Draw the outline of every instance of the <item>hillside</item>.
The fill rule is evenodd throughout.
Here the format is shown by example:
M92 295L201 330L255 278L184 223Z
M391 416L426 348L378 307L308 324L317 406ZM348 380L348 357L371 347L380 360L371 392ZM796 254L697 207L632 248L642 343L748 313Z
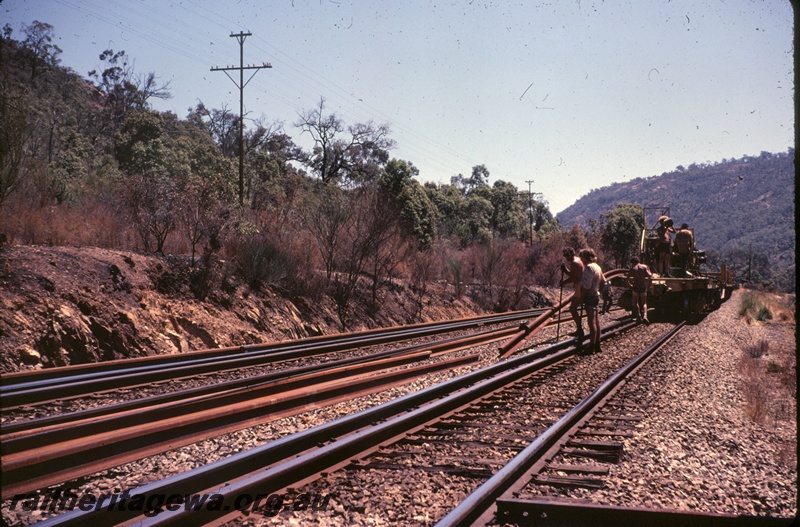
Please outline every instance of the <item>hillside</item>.
M191 292L191 272L186 258L89 248L26 246L6 246L0 251L0 372L9 372L23 369L60 366L149 355L179 353L192 350L286 340L340 332L335 306L325 295L310 299L286 299L265 288L254 290L232 278L226 287L212 291L205 300L198 300ZM448 284L432 284L419 305L419 295L400 283L380 293L380 311L371 310L365 301L354 307L350 331L464 317L484 312L467 295L457 296ZM541 291L529 291L530 303L548 303Z
M569 227L576 223L587 229L590 219L596 219L619 204L632 203L644 206L669 206L676 224L687 223L695 229L698 246L721 257L739 252L765 255L771 264L782 270L793 268L795 263L795 187L794 148L789 148L788 152L775 154L763 152L757 157L747 156L711 164L680 166L674 171L646 178L639 178L594 190L557 215L562 226Z

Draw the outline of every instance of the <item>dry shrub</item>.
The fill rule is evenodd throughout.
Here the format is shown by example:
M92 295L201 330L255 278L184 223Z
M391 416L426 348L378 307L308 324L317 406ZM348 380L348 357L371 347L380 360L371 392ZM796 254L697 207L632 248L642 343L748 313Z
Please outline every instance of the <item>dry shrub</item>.
M749 345L745 349L746 353L752 358L756 359L761 357L768 353L769 349L769 341L762 339L758 343Z
M472 292L473 299L485 309L498 312L519 309L526 297L526 287L532 283L531 278L524 265L526 249L523 243L515 240L494 240L485 244L474 244L466 250L466 263L471 278L475 286Z
M137 244L135 233L131 228L127 219L114 204L89 200L67 204L42 206L38 203L19 200L10 200L4 204L0 213L0 222L3 226L4 231L12 242L27 245L74 246L92 246L113 249L136 249Z
M769 414L769 406L770 394L763 375L761 362L746 351L742 356L739 366L740 372L743 378L744 412L751 420L759 424L764 424L766 419Z
M783 322L795 322L795 316L793 302L790 297L754 291L745 291L741 297L741 302L739 310L739 316L743 317L746 324L751 325L756 321L762 322L771 320L775 320Z

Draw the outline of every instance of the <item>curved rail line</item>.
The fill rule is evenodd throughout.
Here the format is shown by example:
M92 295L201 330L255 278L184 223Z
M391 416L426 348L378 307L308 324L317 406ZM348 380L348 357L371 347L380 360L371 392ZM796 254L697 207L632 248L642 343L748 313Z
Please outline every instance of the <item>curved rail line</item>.
M214 373L349 350L412 339L527 319L548 310L537 309L503 314L468 318L444 323L440 322L413 326L409 328L390 328L383 330L372 330L356 334L344 334L279 343L244 346L219 350L207 350L178 355L147 357L87 365L13 374L2 376L5 383L0 389L0 407L7 409L59 399L78 397L83 395L204 374Z
M170 393L102 407L6 425L0 435L4 473L2 492L6 496L58 483L229 432L299 413L313 407L320 407L402 384L419 376L464 365L479 360L477 355L445 360L392 373L387 369L437 356L452 351L505 338L517 330L516 326L485 331L363 357L345 359ZM306 348L307 352L314 354L313 348Z
M259 495L272 493L343 464L354 458L424 427L456 409L473 404L491 393L573 355L575 340L569 339L533 352L509 359L378 406L263 445L191 471L140 487L129 494L194 494L209 491L230 498L242 494ZM96 527L135 519L143 525L165 525L170 523L220 521L227 513L223 511L164 511L151 518L139 518L140 512L132 511L109 510L110 504L104 502L91 512L74 511L47 521L42 525L81 525L89 522ZM610 325L602 330L604 339L635 326L635 322L627 320Z

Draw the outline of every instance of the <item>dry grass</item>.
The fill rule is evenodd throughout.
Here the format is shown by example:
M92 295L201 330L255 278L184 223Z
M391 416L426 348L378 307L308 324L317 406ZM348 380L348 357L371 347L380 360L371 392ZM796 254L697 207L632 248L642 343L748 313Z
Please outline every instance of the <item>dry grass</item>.
M795 419L797 386L796 377L796 346L793 340L795 330L794 301L793 297L775 295L748 291L743 294L739 314L746 325L751 327L750 334L751 340L742 343L742 353L739 364L744 400L744 413L755 422L762 425L778 427Z
M743 317L748 326L758 322L774 320L782 322L795 322L795 311L794 296L779 295L753 291L747 291L742 294L741 304L739 311L739 316Z

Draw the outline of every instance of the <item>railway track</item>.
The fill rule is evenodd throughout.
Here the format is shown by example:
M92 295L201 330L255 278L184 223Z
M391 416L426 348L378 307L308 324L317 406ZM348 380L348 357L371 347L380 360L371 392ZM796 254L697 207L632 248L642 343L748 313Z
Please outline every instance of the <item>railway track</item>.
M136 400L4 425L0 439L4 472L3 497L52 485L188 444L366 394L400 385L422 375L458 367L478 360L477 354L435 361L428 360L449 352L502 339L518 331L517 325L484 330L467 335L358 357L352 357L184 390ZM504 315L461 320L450 324L426 325L421 331L428 334L512 320L530 315L531 311ZM36 391L62 390L73 386L75 375L50 376ZM419 337L419 327L412 331L391 330L386 334L370 331L369 342ZM302 343L302 353L313 356L321 353L316 344L328 351L329 345L314 339L314 344ZM100 378L104 371L92 372L93 379L106 383L118 378L123 368L116 364L109 370L111 379ZM30 381L12 385L22 387L21 392L12 392L8 397L29 392ZM397 367L422 362L428 363L393 371ZM344 338L342 341L365 343L364 339ZM179 364L169 364L168 370L183 369ZM159 380L164 371L161 366L154 372ZM336 338L335 347L343 346L342 342ZM149 372L137 372L133 375L144 376Z
M499 403L492 398L520 399L519 383L530 382L541 386L547 384L541 370L575 357L574 340L567 340L530 353L509 359L378 406L266 444L189 472L141 487L130 493L144 495L183 495L211 493L232 504L237 496L267 496L339 468L353 464L353 459L360 460L384 446L403 440L417 442L413 435L439 423L446 428L452 425L447 419L460 419L459 415L469 415L471 408L486 409ZM90 522L94 525L110 525L123 521L142 521L144 525L158 525L176 522L200 523L210 521L218 522L235 517L239 512L213 511L164 511L150 517L138 517L137 511L108 510L108 503L90 512L75 511L48 521L52 525L76 525ZM618 333L635 326L632 321L623 321L604 328L604 338L611 338ZM528 439L535 438L538 431L549 427L549 419L531 424L527 434ZM553 409L552 419L574 401L568 401ZM498 390L513 390L503 395L497 394Z
M204 350L177 355L147 357L7 374L0 377L0 405L5 411L22 406L72 398L109 391L146 385L166 380L173 380L311 357L467 330L476 330L488 325L496 325L525 320L550 310L538 309L468 318L442 323L431 323L304 339L282 343L272 343Z
M605 354L577 357L571 340L500 362L491 367L453 379L447 388L437 385L386 404L258 447L227 459L128 492L129 496L219 495L220 510L196 510L178 506L141 516L141 511L110 507L108 501L89 512L76 511L47 521L42 525L111 525L123 522L152 525L240 524L243 511L259 523L270 524L270 516L284 513L293 503L297 515L323 513L332 498L348 509L359 504L344 502L342 483L354 488L367 486L379 494L378 480L392 486L392 478L422 480L425 474L446 474L449 481L471 481L475 490L448 513L437 515L439 527L454 525L594 525L598 523L636 525L790 525L792 519L662 511L602 506L545 498L531 494L532 485L589 487L602 485L605 464L614 462L621 455L621 438L626 438L646 407L638 402L618 397L617 390L681 327L676 327L642 353L622 361L623 367L604 366L609 378L603 382L595 363L580 374L581 366L604 359ZM555 378L573 378L572 388L545 403L533 393L548 390ZM606 340L634 326L622 322L615 328L603 328ZM590 388L578 389L586 380L581 374L597 381ZM287 518L274 518L280 526ZM461 451L454 455L453 445ZM229 505L238 501L238 509Z
M401 454L381 452L379 456L375 453L380 449L399 441L406 447L427 445L434 440L452 442L459 424L466 424L466 429L472 428L472 439L459 438L459 443L467 443L477 447L485 448L488 444L480 438L488 432L494 437L500 437L501 441L492 446L501 451L495 459L482 459L483 467L467 467L459 466L475 459L471 456L462 456L461 463L457 461L454 465L442 466L432 463L425 465L427 470L438 472L452 472L478 479L485 479L502 467L504 462L522 450L521 444L538 434L545 434L556 421L558 416L562 414L575 404L577 400L568 400L562 401L552 407L551 415L541 415L537 419L525 423L521 428L516 425L510 427L501 423L490 423L484 419L479 422L475 420L475 416L485 413L485 409L502 406L509 402L522 400L527 389L525 385L513 387L520 380L516 379L504 388L505 394L499 395L491 392L487 392L470 401L461 400L461 405L456 408L451 408L443 415L432 417L427 413L434 399L450 399L452 394L425 390L429 395L421 395L422 399L411 402L409 408L395 407L393 411L403 415L402 420L407 420L406 414L413 414L425 407L424 416L430 417L426 423L420 423L411 419L412 430L401 431L388 427L397 433L390 437L381 436L387 431L381 432L383 422L394 422L395 418L377 414L369 417L370 423L366 425L362 422L350 431L340 428L323 431L321 437L299 439L297 443L293 440L284 445L289 450L280 450L281 445L274 445L279 450L271 451L266 455L275 459L297 456L298 459L310 454L313 460L311 473L297 475L294 471L298 467L288 468L284 462L273 466L250 458L242 463L252 466L261 466L260 473L257 485L261 494L274 483L270 481L265 487L263 477L265 472L275 472L279 486L275 488L275 492L297 485L306 480L316 478L320 472L328 473L333 470L346 466L355 471L371 471L382 469L398 471L402 464L396 461L415 455L407 452ZM222 486L216 482L204 487L193 480L194 476L181 475L165 480L167 486L159 486L159 482L137 489L130 494L187 494L212 492L222 498L249 494L242 492L252 477L245 475L233 475L230 470L242 471L241 467L234 469L229 468L238 464L231 459L232 464L218 470L213 468L199 470L204 474L199 478L207 478L209 473L214 474L218 477L220 473L226 474L223 479L228 483ZM511 337L512 346L504 346L500 351L501 355L506 357L520 348L516 335L523 333L527 336L548 321L549 315L541 317L542 323L538 319L530 324L486 331L465 340L456 338L443 341L433 345L427 345L428 351L422 352L405 350L388 352L389 357L383 360L400 364L413 362L421 356L430 357L431 348L438 354L444 354L448 350ZM548 375L560 370L563 374L564 366L551 366L574 355L574 349L571 345L572 341L565 341L525 356L524 360L520 357L504 361L496 366L510 367L512 371L520 369L519 363L525 364L531 361L530 355L534 355L535 368L524 375L527 383L544 384L544 375L533 373L549 366ZM165 511L149 518L136 518L137 522L141 520L146 524L158 525L176 522L183 524L190 520L193 523L204 523L210 519L217 523L227 520L226 515L212 514L213 518L208 517L208 511L198 514L194 510L188 518L171 511ZM71 513L52 520L53 524L78 525L92 523L115 524L120 521L119 510L107 511L108 516L103 521L104 507L98 504L89 520L86 514L75 515ZM354 434L373 442L378 438L378 442L365 448L355 457L350 453L337 461L338 453L327 453L322 455L328 465L323 471L319 470L320 452L329 446L336 444L335 452L342 445L351 450L356 447L350 444L350 436ZM47 425L54 427L49 430L39 426L25 427L23 422L19 429L13 429L9 439L20 441L16 445L21 445L29 441L31 437L44 433L52 433L60 428L57 424ZM352 378L340 383L341 396L339 400L345 400L362 392L352 390L354 386ZM629 322L622 322L603 329L604 339L618 332L626 330L635 325ZM354 366L344 366L336 375L353 368L380 369L381 365L368 361L363 364ZM97 430L104 428L103 420L88 419L80 425ZM454 388L457 391L473 391L464 389L472 383L479 384L485 388L485 384L472 376L467 384ZM34 453L28 457L46 463L50 461L46 454ZM373 456L370 461L363 463L357 461L372 452ZM460 362L444 363L444 367L461 364L467 359L461 358ZM302 385L307 379L298 378L294 380L296 386ZM320 372L308 372L312 379L316 376L325 377ZM54 448L50 447L50 452L63 450L63 443ZM248 395L238 394L239 399L251 399L253 394ZM516 371L504 377L506 380L520 374ZM517 416L505 420L515 423L520 422ZM4 446L4 455L18 447L13 446L7 450ZM85 441L85 436L75 436L78 442ZM299 469L301 473L310 469L306 466ZM125 451L130 450L130 445L123 444ZM156 425L155 430L169 428ZM89 451L94 449L90 447L78 450ZM162 443L159 447L168 447L168 443ZM135 438L137 434L129 434L129 438ZM28 489L41 488L41 484ZM420 404L416 411L411 408ZM124 421L125 416L116 416ZM14 469L14 458L10 467ZM8 466L4 458L4 469ZM272 443L282 443L282 439ZM338 423L336 427L341 427L342 423ZM502 441L511 441L507 445ZM350 390L349 397L345 393ZM270 490L269 497L274 493ZM436 345L442 346L437 350ZM431 398L425 401L426 396Z

